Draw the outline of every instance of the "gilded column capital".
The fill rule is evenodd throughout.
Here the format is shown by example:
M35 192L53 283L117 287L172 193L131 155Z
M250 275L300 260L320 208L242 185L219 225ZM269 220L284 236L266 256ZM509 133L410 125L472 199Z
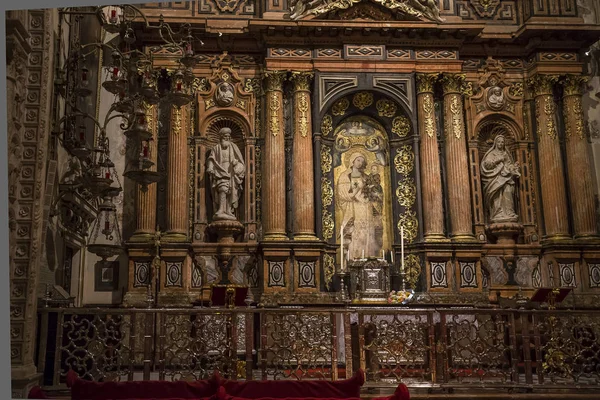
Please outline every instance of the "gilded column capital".
M530 88L533 95L535 97L546 95L553 95L553 90L554 84L558 82L558 75L549 75L537 74L527 80L527 84Z
M264 71L264 77L266 80L267 91L282 91L283 82L287 75L287 71L275 70L271 71Z
M563 97L574 96L581 96L585 91L585 86L589 81L589 77L585 76L577 75L567 75L560 80L560 84L563 85L564 89Z
M290 79L294 84L294 91L310 91L311 87L312 80L314 76L314 72L302 72L292 71Z
M465 90L468 92L469 85L465 82L466 78L467 77L463 74L444 74L440 80L442 84L444 95L453 94L465 94Z
M434 85L436 81L437 81L439 77L439 73L433 73L429 74L417 74L416 77L417 89L417 93L433 93L434 89Z

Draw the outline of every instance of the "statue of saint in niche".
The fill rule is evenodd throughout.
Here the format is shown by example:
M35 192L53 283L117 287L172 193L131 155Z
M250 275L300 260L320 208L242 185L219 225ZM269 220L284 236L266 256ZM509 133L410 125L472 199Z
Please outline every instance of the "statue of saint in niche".
M236 220L234 212L238 205L238 201L242 191L242 184L245 174L245 164L241 153L239 149L231 140L231 128L224 127L219 130L220 142L212 148L207 157L207 169L210 179L214 211L213 220Z
M484 203L488 212L489 221L493 223L506 222L515 222L519 219L515 211L514 193L516 184L515 180L520 177L519 167L505 147L505 139L503 135L499 135L495 137L492 147L485 154L481 163L481 177L483 185L484 199Z
M374 163L370 168L370 174L366 173L367 167L367 160L363 152L357 151L350 155L347 169L340 174L336 187L336 200L342 212L342 226L344 226L344 243L348 243L348 255L350 259L359 258L363 256L380 256L383 243L383 190L379 173L379 165Z

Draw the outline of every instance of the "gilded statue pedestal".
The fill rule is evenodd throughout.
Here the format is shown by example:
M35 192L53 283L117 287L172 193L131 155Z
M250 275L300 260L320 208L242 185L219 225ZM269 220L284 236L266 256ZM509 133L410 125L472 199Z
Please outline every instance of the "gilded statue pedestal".
M521 224L514 222L502 222L498 223L494 223L490 224L487 228L488 233L493 236L497 238L497 244L515 244L516 238L522 233L524 228Z

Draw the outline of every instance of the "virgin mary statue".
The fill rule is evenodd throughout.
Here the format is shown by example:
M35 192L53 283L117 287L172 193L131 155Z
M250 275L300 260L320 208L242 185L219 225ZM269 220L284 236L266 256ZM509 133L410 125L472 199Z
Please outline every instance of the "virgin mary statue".
M519 219L515 211L514 193L516 184L515 179L520 177L519 167L505 147L505 139L503 135L499 135L494 138L494 143L490 149L485 153L481 163L481 177L483 185L484 196L484 200L488 213L489 221L493 223L504 222L515 222Z
M364 155L360 152L355 152L350 155L348 168L339 176L336 188L336 200L342 212L342 226L344 226L344 244L349 238L348 255L351 259L363 257L361 255L370 256L378 255L381 251L381 238L376 237L382 222L381 214L375 210L370 194L369 185L369 175L365 173L367 161Z

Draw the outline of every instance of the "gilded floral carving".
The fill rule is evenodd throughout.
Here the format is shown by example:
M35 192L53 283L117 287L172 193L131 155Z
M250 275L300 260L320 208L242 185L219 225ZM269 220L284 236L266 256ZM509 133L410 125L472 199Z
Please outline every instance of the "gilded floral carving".
M399 174L408 175L413 171L414 167L415 156L411 146L405 145L400 148L396 149L396 155L394 159L394 163L396 170Z
M423 110L425 114L424 122L424 126L425 132L429 137L435 137L434 121L434 117L433 112L434 108L433 101L433 97L431 93L426 93L423 97Z
M309 128L308 126L309 120L308 116L309 106L309 98L307 92L302 92L298 94L298 103L297 107L298 115L298 126L300 133L302 137L307 137Z
M382 100L377 101L376 106L379 116L384 117L392 118L396 113L397 111L397 105L393 102L389 100L385 99L380 99Z
M392 132L396 134L397 136L401 137L405 137L409 134L411 127L410 121L404 116L397 116L392 122Z
M415 212L411 210L406 210L405 213L399 215L397 227L399 233L403 227L404 233L404 237L407 242L411 243L417 238L418 230L418 221L417 216Z
M369 92L360 92L356 94L355 94L353 98L353 105L359 109L362 110L372 105L373 101L373 94Z
M322 173L327 173L331 172L332 166L332 157L331 155L330 148L326 146L322 146L324 147L321 147L321 167Z
M323 118L321 125L321 132L323 136L328 136L331 132L333 128L332 123L332 119L331 115L326 114Z
M417 93L433 93L434 89L434 83L438 80L439 74L436 73L432 74L417 74L416 78L417 84Z
M409 208L415 203L416 199L417 191L416 186L414 180L410 177L405 177L402 181L398 181L396 192L396 196L400 206Z
M325 282L326 286L330 289L332 288L332 279L335 273L335 259L332 255L328 254L324 254L323 259L323 266Z
M337 116L341 116L345 114L349 106L349 100L346 98L342 98L333 105L332 110L332 114Z

